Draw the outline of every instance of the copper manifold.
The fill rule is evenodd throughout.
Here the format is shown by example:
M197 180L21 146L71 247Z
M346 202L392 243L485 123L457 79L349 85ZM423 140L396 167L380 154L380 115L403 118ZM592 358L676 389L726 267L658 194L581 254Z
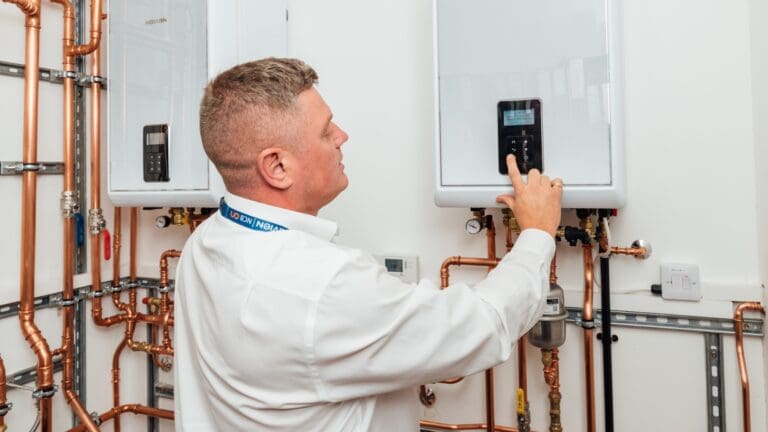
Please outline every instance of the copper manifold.
M765 315L765 309L759 302L746 302L738 305L734 314L734 325L736 344L736 348L740 375L742 392L742 411L744 432L751 432L750 388L749 379L744 352L743 329L744 322L743 317L744 312L749 310L759 312Z

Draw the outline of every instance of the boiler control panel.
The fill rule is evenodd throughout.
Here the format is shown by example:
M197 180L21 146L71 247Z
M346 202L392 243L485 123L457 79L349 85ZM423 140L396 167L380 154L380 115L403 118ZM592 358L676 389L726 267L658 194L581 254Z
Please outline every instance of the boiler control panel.
M518 168L523 175L533 168L543 171L542 154L541 102L537 99L529 99L527 100L505 101L499 102L497 108L498 138L498 165L500 174L508 174L506 159L507 155L512 154L516 157Z

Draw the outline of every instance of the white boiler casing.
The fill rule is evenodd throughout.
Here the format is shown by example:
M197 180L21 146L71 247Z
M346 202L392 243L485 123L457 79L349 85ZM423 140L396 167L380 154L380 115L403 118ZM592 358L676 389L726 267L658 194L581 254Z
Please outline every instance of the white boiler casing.
M435 82L435 201L441 207L497 207L495 196L513 191L502 161L507 153L515 153L520 160L527 158L525 168L536 167L551 177L563 177L564 184L563 206L567 208L621 208L625 201L624 138L623 129L623 78L620 30L620 1L596 0L434 0Z
M113 0L108 3L107 96L108 152L108 194L114 204L124 206L169 206L216 207L224 189L220 176L205 154L200 140L198 122L199 104L207 81L235 64L270 56L285 56L287 52L287 0Z

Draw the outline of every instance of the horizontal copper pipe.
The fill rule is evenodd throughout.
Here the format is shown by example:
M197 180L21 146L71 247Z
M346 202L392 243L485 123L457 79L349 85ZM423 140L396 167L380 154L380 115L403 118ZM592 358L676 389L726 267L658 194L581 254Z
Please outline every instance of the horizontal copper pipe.
M473 266L482 266L492 268L496 266L500 261L500 259L494 258L474 258L457 256L453 256L448 258L442 263L440 271L441 277L441 288L445 288L449 286L449 266L460 266L464 265Z
M765 310L761 304L757 302L746 302L738 305L734 314L734 324L738 362L742 389L742 411L744 432L751 432L751 426L750 391L750 386L743 345L743 316L744 312L749 310L759 312L764 314Z
M103 423L125 413L141 414L147 416L170 420L174 420L174 413L172 410L168 410L150 407L138 404L128 404L115 407L99 416L99 421ZM68 430L68 432L82 432L86 430L82 424L76 427Z
M483 430L488 428L486 423L453 424L452 424L423 420L419 422L421 427L442 429L445 430ZM500 432L519 432L518 428L496 425L493 431Z
M626 255L637 257L642 256L646 256L647 252L646 248L642 247L629 247L625 248L621 247L614 247L616 246L610 248L610 252L613 254Z

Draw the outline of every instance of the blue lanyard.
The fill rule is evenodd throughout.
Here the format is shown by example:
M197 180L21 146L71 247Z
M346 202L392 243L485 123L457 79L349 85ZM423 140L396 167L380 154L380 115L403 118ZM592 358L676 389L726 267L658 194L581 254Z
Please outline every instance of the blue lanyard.
M223 197L220 199L220 212L222 216L242 226L257 231L268 232L288 230L288 228L272 222L265 220L256 217L232 208L228 206Z

